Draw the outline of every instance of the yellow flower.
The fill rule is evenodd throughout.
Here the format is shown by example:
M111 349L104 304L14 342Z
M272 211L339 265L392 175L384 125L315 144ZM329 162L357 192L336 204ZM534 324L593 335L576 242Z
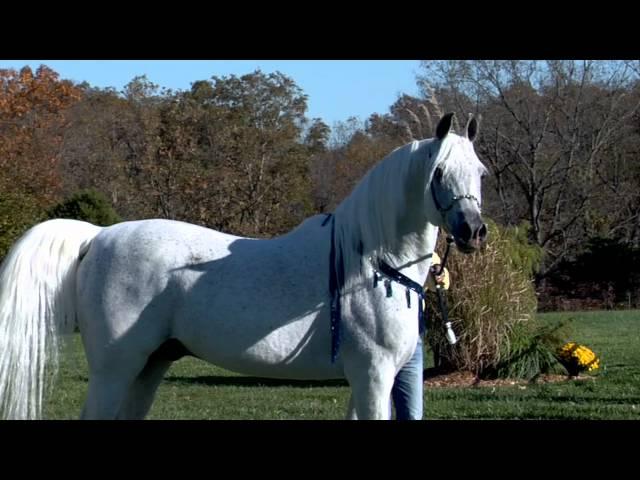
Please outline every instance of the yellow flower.
M583 370L592 371L599 368L599 360L593 351L587 347L573 342L569 342L559 349L558 356L561 362L570 370Z

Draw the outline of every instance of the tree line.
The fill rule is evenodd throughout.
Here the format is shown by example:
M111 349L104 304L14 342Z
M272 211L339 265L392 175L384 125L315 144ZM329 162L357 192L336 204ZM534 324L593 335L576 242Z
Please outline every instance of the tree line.
M362 175L394 148L409 141L433 136L433 128L443 111L455 111L462 127L469 112L483 117L475 150L491 172L483 187L483 212L500 225L522 228L529 242L544 253L536 269L535 280L542 308L631 305L640 302L640 190L640 61L458 61L423 61L417 78L418 96L401 95L385 114L374 114L363 121L352 118L329 127L322 120L307 118L307 95L284 74L257 72L194 81L190 89L178 91L162 89L144 77L136 77L121 91L71 83L46 66L0 71L0 255L28 227L78 192L93 189L105 196L122 219L167 218L191 222L238 235L268 237L287 232L312 214L331 211L351 190Z

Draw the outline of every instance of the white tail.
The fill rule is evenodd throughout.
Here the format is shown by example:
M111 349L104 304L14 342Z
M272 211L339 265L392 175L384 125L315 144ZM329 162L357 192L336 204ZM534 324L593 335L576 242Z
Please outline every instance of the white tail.
M92 239L100 232L101 228L86 222L58 219L36 225L23 235L11 249L0 267L0 411L5 419L35 419L41 416L47 379L51 380L57 371L59 346L58 335L69 332L75 323L76 270L81 253L86 251Z

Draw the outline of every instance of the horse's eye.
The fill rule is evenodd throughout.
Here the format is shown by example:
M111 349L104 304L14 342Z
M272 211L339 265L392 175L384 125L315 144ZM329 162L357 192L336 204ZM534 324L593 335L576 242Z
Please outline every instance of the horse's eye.
M434 176L436 180L440 181L441 180L443 176L443 172L441 168L436 168Z

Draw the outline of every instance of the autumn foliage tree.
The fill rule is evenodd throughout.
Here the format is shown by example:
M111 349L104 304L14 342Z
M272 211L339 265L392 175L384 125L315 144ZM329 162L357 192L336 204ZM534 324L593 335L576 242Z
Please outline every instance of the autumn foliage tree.
M32 196L38 203L45 204L52 201L59 194L61 183L59 168L61 158L60 151L66 120L65 112L68 107L80 98L80 90L69 81L60 79L57 73L45 66L40 66L34 74L28 66L18 71L4 69L0 71L0 187L3 193L18 192Z
M194 84L186 99L197 103L205 113L205 122L199 126L198 144L202 163L217 176L217 183L211 182L209 186L217 191L215 209L219 227L250 235L283 233L299 223L311 213L309 171L309 157L314 145L305 145L303 135L306 119L307 98L291 79L278 72L269 74L258 71L243 76L215 77L211 81Z
M66 116L67 108L80 98L80 90L69 81L59 79L58 74L42 65L35 73L27 66L19 71L8 69L0 69L0 259L4 256L10 245L29 227L43 218L44 209L57 199L61 192L62 180L60 170L62 138L67 121Z
M187 221L235 234L251 236L271 236L288 231L313 212L310 191L309 158L321 149L327 135L326 126L306 119L306 97L291 79L280 73L267 74L257 71L249 74L196 81L189 90L175 92L160 89L144 77L134 78L121 93L110 90L89 89L73 110L73 121L65 136L65 168L69 179L67 196L78 189L98 188L109 197L115 208L125 218L159 217Z
M137 111L130 101L112 89L101 89L84 86L82 99L72 106L68 112L69 125L66 130L62 147L63 196L67 199L77 192L88 189L95 189L105 194L117 211L127 218L144 217L146 212L141 206L145 199L137 190L134 179L141 174L140 163L150 139L145 134L144 122L140 118L145 113Z

